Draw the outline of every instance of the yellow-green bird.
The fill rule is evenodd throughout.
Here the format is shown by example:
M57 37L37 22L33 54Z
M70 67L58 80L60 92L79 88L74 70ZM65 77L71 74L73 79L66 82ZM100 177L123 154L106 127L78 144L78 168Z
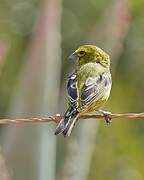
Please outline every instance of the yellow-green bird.
M76 122L80 115L94 111L97 111L103 114L105 117L106 122L108 123L110 122L110 118L109 113L99 109L102 105L103 106L109 97L112 83L111 75L110 70L110 59L109 55L99 48L94 45L85 45L81 46L71 54L69 58L75 61L76 61L76 68L72 74L68 77L67 87L68 99L68 108L64 115L64 117L60 122L57 127L55 133L55 135L62 133L65 137L70 135L73 128Z

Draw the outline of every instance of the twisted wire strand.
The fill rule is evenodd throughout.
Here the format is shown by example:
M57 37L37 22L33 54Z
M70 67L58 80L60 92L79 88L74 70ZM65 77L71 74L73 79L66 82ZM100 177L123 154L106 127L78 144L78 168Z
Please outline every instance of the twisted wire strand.
M39 124L52 122L59 123L59 122L62 118L62 116L60 116L59 114L55 116L49 116L46 118L24 118L20 119L22 118L16 119L0 119L0 125L5 125L7 124L12 125L16 124L14 125L30 124ZM144 119L144 113L113 113L108 116L111 117L111 119L119 119L123 120L130 119ZM80 120L85 119L94 119L92 120L104 119L104 115L90 114L86 114L81 116L80 115Z

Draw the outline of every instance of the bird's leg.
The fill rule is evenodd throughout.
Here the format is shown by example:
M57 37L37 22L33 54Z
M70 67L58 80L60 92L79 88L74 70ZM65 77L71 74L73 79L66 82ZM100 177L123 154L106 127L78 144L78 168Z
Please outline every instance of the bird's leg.
M111 112L106 111L99 109L98 109L95 111L103 115L107 124L110 124L111 122Z

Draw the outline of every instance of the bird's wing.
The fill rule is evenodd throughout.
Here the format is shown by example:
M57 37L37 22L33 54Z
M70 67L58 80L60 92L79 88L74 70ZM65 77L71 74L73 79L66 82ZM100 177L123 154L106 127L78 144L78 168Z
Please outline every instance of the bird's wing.
M69 103L69 107L65 113L64 116L63 120L62 118L56 129L55 134L56 135L63 132L64 136L68 136L71 132L72 129L74 125L74 123L76 120L77 111L78 105L78 94L77 83L77 79L75 74L73 74L68 77L67 86L68 99Z
M88 77L85 82L82 88L80 96L81 106L80 108L83 108L89 106L94 102L95 102L104 97L107 98L108 98L110 91L112 82L111 79L111 74L107 72L100 74L95 75L97 76L92 77Z
M77 119L77 115L78 111L77 113L78 103L78 93L77 82L77 78L75 73L74 73L68 77L67 87L68 99L69 103L69 107L65 113L64 116L63 120L62 118L56 129L55 134L56 135L60 133L64 133L63 134L65 137L70 135L70 134Z
M68 77L67 88L68 97L69 103L72 109L76 110L78 107L78 92L77 83L77 79L76 74L73 74Z

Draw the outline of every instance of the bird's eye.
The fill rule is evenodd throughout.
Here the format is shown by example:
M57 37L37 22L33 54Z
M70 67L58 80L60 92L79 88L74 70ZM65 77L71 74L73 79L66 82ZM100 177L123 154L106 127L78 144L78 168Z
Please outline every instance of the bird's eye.
M85 55L85 51L80 51L79 54L80 58L81 57Z

